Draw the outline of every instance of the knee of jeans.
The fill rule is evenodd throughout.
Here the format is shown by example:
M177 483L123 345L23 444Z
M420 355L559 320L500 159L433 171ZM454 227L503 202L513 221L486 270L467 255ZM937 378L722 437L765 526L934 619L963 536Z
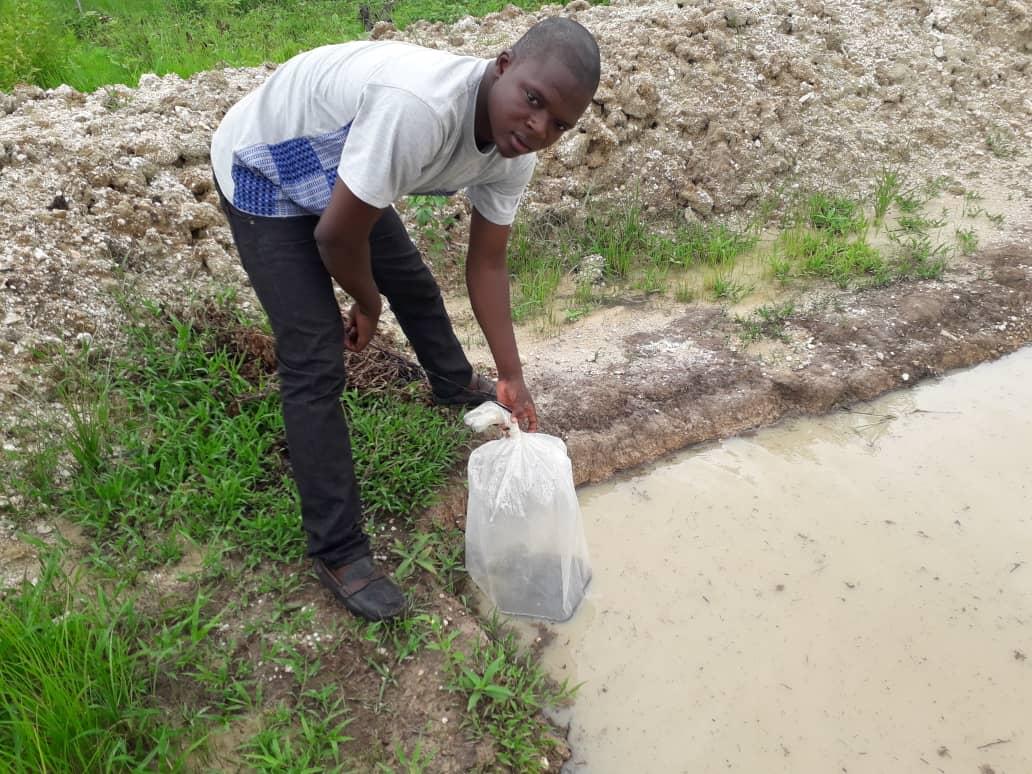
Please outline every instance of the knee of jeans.
M342 350L338 350L335 357L323 357L302 359L284 358L281 354L278 359L278 371L281 383L280 387L282 399L287 402L311 402L339 399L345 385L346 377Z

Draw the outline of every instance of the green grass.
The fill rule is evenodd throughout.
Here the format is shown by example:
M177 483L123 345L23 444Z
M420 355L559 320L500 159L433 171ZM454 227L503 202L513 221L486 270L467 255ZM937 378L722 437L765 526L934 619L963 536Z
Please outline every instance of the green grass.
M955 230L955 234L958 244L960 250L963 255L972 255L977 251L978 245L978 238L973 228L963 229L959 228Z
M1005 159L1013 158L1019 155L1019 145L1009 127L998 125L993 125L987 132L985 140L986 146L995 157Z
M982 196L976 192L972 191L967 191L964 195L962 210L963 216L973 218L978 217L986 212L979 203L983 200Z
M818 192L810 196L806 203L806 217L809 224L816 229L826 231L836 236L843 236L864 231L868 225L862 207L857 201L842 196L832 196Z
M50 552L43 561L41 577L0 599L0 738L0 770L10 772L175 770L185 743L174 730L163 724L149 704L148 663L137 642L146 625L130 603L120 602L100 591L83 595L62 571L60 555Z
M648 253L650 242L650 232L640 205L632 204L625 208L611 211L591 213L583 229L576 236L582 254L601 254L605 261L605 272L610 278L623 279L629 276L632 266Z
M917 234L923 233L932 228L940 228L946 224L946 217L933 219L921 214L910 214L906 215L901 215L898 219L898 225L899 229L905 232Z
M282 702L264 715L261 729L244 745L242 759L250 769L258 772L304 774L311 772L345 771L345 745L353 739L347 735L347 727L352 721L347 707L336 686L331 683L318 690L304 690L298 702Z
M108 357L88 350L70 355L59 392L71 418L69 433L30 458L27 490L72 521L87 527L110 562L129 558L144 565L178 560L180 536L201 544L223 535L254 556L291 560L304 550L295 491L282 451L284 443L278 396L271 377L250 367L245 353L235 352L219 341L216 332L150 307L135 308L125 353ZM349 420L355 464L367 513L373 517L389 514L405 515L429 505L446 478L466 437L463 427L443 413L393 396L345 392L344 404ZM61 459L75 472L57 488L52 483Z
M948 264L950 249L946 244L934 244L926 234L908 235L898 243L893 270L899 279L940 279Z
M519 322L535 317L548 308L561 282L564 272L559 259L551 258L534 267L525 269L518 277L512 303L512 316L514 321Z
M406 198L406 207L411 213L423 243L431 255L436 255L443 252L447 244L450 230L455 224L454 216L445 214L444 209L449 201L448 197L429 195L416 195Z
M714 267L731 267L738 257L752 249L757 241L755 235L735 231L723 224L693 224L678 230L674 239L664 241L660 246L659 252L672 263L684 266L703 265Z
M788 228L783 229L775 238L769 260L770 273L776 281L786 284L799 277L813 277L831 280L842 288L886 285L894 281L941 278L952 255L959 251L970 253L977 247L977 237L972 229L956 229L957 247L932 240L928 232L944 227L948 221L948 209L939 218L926 215L926 204L952 183L948 177L937 178L920 187L911 185L899 171L889 169L881 172L876 179L870 206L872 210L871 222L877 225L892 221L886 233L892 245L888 248L877 247L867 241L868 219L862 202L818 192L807 197ZM962 216L973 217L984 214L976 194L967 193L963 199Z
M737 258L755 247L757 238L753 233L736 231L724 224L685 224L647 216L639 205L633 204L620 208L595 207L582 222L517 221L510 238L509 267L513 280L513 315L515 320L523 321L551 312L564 276L573 272L587 255L601 255L603 277L615 292L627 287L647 295L668 293L672 280L678 280L686 270L698 267L712 268L722 275L733 271ZM579 319L603 302L602 293L588 281L577 281L563 316L568 323ZM685 298L675 287L674 297Z
M305 49L364 37L367 23L387 18L402 28L420 19L449 22L468 14L479 15L503 9L509 3L502 0L474 0L465 3L442 0L404 0L363 2L359 0L78 0L0 0L0 90L24 81L51 88L65 82L81 91L91 91L102 85L116 83L135 85L142 73L177 73L184 77L219 66L257 65L265 61L281 62ZM514 4L526 9L537 9L542 3L531 0L515 0ZM499 41L499 50L513 41Z
M322 673L321 658L339 647L363 648L362 638L384 647L363 658L380 685L354 699L384 718L391 716L396 667L440 643L446 622L424 611L426 595L459 592L464 578L462 532L438 527L415 531L410 512L431 501L468 436L452 412L427 408L405 396L348 392L343 398L365 500L383 528L373 532L374 546L396 562L396 577L409 586L415 611L391 624L366 624L341 613L341 622L318 621L294 562L301 556L301 532L293 488L283 477L282 434L270 378L227 343L236 340L224 326L251 324L233 315L232 299L220 301L214 325L210 306L176 316L150 305L126 307L131 322L121 354L73 352L56 365L69 418L66 434L23 461L33 480L18 486L38 499L23 510L32 519L40 506L86 525L84 555L107 556L100 575L111 585L142 581L139 568L178 559L185 543L206 547L202 570L191 575L185 588L155 600L143 616L123 596L73 595L58 571L68 559L52 562L41 581L0 602L0 771L73 771L197 770L208 754L210 730L244 723L247 732L228 755L252 771L349 771L361 760L382 770L432 768L434 750L397 744L368 758L350 739L355 708L341 700L337 681ZM519 657L490 679L512 687L510 701L496 714L478 700L465 721L497 743L499 766L538 760L553 742L536 710L557 695L529 657ZM332 635L322 651L297 647L301 635L330 628ZM275 500L284 504L275 521L260 522L257 509ZM238 482L231 487L211 478L216 471ZM291 565L255 560L291 559Z
M706 289L710 291L714 300L720 300L734 303L745 297L751 291L750 287L736 279L731 271L717 271L708 278L705 284Z
M694 285L685 279L681 279L676 283L674 291L674 297L677 302L686 304L693 302L697 297L697 291Z
M739 258L757 247L759 224L769 219L771 206L762 202L760 215L746 231L737 231L722 222L689 224L647 214L636 202L619 209L588 203L589 211L583 222L517 224L513 232L511 268L514 280L515 316L521 321L552 310L562 278L592 252L603 256L608 290L601 291L579 282L565 309L565 320L575 322L604 301L603 294L612 296L629 289L648 295L668 293L684 304L696 299L700 282L687 280L686 273L699 269L709 270L701 285L709 297L721 301L738 301L753 289L735 278ZM804 278L827 279L843 288L881 286L893 281L940 278L953 252L972 250L973 232L957 231L958 249L935 242L928 234L947 225L949 211L936 216L926 214L927 204L955 182L944 176L915 186L897 169L884 169L876 176L871 196L863 200L826 192L805 193L784 216L783 226L773 240L769 259L769 276L782 285ZM987 214L977 203L981 197L969 192L964 198L962 214L971 218L980 215L999 225L1004 217ZM870 225L890 224L884 232L895 246L883 247L869 240Z
M901 175L898 171L891 169L886 169L881 172L876 180L873 198L874 202L873 222L876 226L880 226L902 185Z
M343 396L351 434L356 473L367 514L373 516L395 514L406 518L433 503L458 457L458 451L468 438L468 433L453 415L413 402L407 402L390 395L369 394L348 390Z
M843 287L863 277L880 277L886 269L886 264L880 253L861 238L851 239L834 232L828 233L797 226L781 232L775 241L771 267L776 277L783 282L794 274L808 275L828 279Z

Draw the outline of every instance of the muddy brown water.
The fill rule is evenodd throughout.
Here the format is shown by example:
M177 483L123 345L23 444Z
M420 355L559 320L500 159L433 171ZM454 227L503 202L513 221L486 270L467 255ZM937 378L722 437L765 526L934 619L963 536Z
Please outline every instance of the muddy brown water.
M545 664L555 676L584 684L569 714L570 772L997 772L1032 772L1032 546L1032 417L1026 409L1032 393L1032 347L1006 358L830 416L793 421L755 434L701 447L639 473L580 493L594 576L587 600L570 623L548 627L556 638L542 650Z

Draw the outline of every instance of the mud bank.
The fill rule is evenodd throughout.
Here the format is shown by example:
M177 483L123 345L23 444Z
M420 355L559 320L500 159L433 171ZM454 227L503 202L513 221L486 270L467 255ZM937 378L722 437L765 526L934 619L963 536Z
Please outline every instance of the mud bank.
M568 443L578 484L603 480L615 472L651 461L673 450L768 425L786 416L823 413L834 407L870 399L889 390L1003 355L1032 342L1032 249L1016 244L983 252L944 281L907 284L861 292L816 294L786 328L789 342L770 342L758 347L738 343L736 322L718 307L667 310L617 309L564 331L553 347L543 342L530 346L530 377L539 390L545 431L561 435ZM634 332L620 334L633 320Z

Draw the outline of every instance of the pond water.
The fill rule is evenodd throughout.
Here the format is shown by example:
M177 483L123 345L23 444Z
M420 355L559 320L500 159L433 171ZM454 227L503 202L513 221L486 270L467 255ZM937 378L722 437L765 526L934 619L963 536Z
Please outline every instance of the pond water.
M588 598L570 623L549 626L543 658L551 674L583 685L567 717L574 756L567 766L569 772L871 772L1032 772L1032 348L1003 359L825 417L796 420L748 436L702 446L628 477L580 491L594 577Z

